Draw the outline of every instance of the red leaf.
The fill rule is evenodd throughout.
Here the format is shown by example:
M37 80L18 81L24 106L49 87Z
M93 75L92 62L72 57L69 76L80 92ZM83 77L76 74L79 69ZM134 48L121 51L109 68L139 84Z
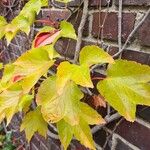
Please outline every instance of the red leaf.
M51 44L60 33L62 31L57 30L53 30L49 32L44 32L39 34L36 38L34 44L35 49L37 47L44 46L48 44Z
M22 80L24 76L22 75L17 75L13 77L12 81L15 82Z

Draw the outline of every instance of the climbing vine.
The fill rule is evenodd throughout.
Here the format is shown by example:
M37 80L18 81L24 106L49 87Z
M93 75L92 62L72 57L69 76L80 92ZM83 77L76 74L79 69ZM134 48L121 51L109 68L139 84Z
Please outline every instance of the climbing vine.
M82 101L84 95L88 93L90 89L97 88L100 95L90 95L99 101L99 105L105 106L106 102L116 110L122 116L127 120L132 122L135 120L136 108L137 105L146 105L150 106L150 67L132 61L128 61L120 59L114 60L107 52L95 45L82 48L76 56L75 61L70 59L66 60L55 50L55 45L58 40L63 37L77 40L77 36L72 24L66 21L61 21L57 27L51 26L45 26L38 32L33 41L32 48L23 54L14 62L4 65L1 64L3 75L0 81L0 123L5 119L7 119L7 126L16 112L23 112L24 116L21 126L21 131L24 131L29 142L36 131L45 137L47 136L48 124L56 124L60 140L66 150L74 135L74 137L87 147L94 150L95 146L89 125L96 125L105 124L106 122L98 112ZM28 34L30 31L30 27L35 21L35 17L43 6L48 6L48 0L30 0L24 7L18 16L13 19L9 24L4 17L0 16L0 38L6 38L8 45L18 32L22 31ZM93 79L91 75L95 66L102 66L103 72L105 69L105 74L94 78L98 80L97 85L93 84ZM33 111L29 106L34 102L37 104ZM51 68L57 66L56 72L52 72ZM69 2L69 0L56 0L65 3ZM57 60L61 60L59 64L57 64Z

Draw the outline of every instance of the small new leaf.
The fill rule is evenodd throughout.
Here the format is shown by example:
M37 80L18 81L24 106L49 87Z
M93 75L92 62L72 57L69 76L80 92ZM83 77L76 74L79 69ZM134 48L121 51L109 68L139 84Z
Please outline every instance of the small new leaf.
M75 30L72 24L66 21L61 21L60 26L61 32L61 36L67 38L71 38L76 40L77 38L75 31Z
M116 59L115 64L109 65L107 72L108 77L98 83L97 88L102 96L104 96L105 100L115 109L123 116L129 121L134 121L135 119L136 105L140 104L141 105L146 105L150 106L150 84L148 83L150 80L150 67L148 66L139 64L135 62L123 60L117 60Z
M58 66L57 71L57 82L58 88L60 92L60 94L63 88L67 83L67 82L71 80L75 82L75 83L84 87L88 87L93 88L93 84L91 80L90 74L90 70L89 70L88 66L81 66L73 64L71 64L68 62L63 62Z
M21 125L21 129L19 130L23 131L24 129L27 138L28 140L29 142L36 131L37 132L43 136L46 137L47 131L48 127L47 129L47 124L44 120L41 113L40 108L39 106L37 109L36 107L36 110L30 112L25 116Z

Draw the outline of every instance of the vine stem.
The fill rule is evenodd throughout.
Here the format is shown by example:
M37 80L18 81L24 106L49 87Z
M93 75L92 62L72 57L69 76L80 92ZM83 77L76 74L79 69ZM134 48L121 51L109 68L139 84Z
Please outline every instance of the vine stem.
M89 0L84 0L84 3L83 12L80 24L78 30L78 35L76 47L75 51L74 60L74 61L72 62L77 63L78 59L81 46L82 41L82 37L83 31L86 21L88 14L88 10Z
M122 0L119 0L119 7L118 20L118 41L119 53L121 51L122 45Z
M104 80L106 78L104 77L93 77L92 80Z
M129 42L133 36L141 26L147 18L150 13L150 8L149 8L145 15L137 25L132 31L129 35L125 43L121 49L121 50L117 52L117 53L113 55L113 59L114 58L120 55L127 46Z
M92 134L96 133L96 132L102 128L102 127L111 122L115 120L120 118L121 116L117 113L114 114L110 116L109 115L105 117L106 124L97 125L92 128L91 130Z

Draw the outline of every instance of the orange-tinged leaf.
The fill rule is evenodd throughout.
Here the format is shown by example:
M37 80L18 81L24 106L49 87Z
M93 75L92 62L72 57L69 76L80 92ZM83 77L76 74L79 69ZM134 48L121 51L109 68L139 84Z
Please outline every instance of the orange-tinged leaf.
M22 86L25 93L28 93L31 89L37 82L40 78L40 77L46 73L47 73L48 69L54 64L54 61L49 58L49 52L48 54L49 47L47 46L42 46L44 47L35 48L28 51L18 58L14 63L15 66L13 78L15 78L17 76L22 77Z
M21 75L17 75L13 77L12 82L17 82L23 79L25 77Z

